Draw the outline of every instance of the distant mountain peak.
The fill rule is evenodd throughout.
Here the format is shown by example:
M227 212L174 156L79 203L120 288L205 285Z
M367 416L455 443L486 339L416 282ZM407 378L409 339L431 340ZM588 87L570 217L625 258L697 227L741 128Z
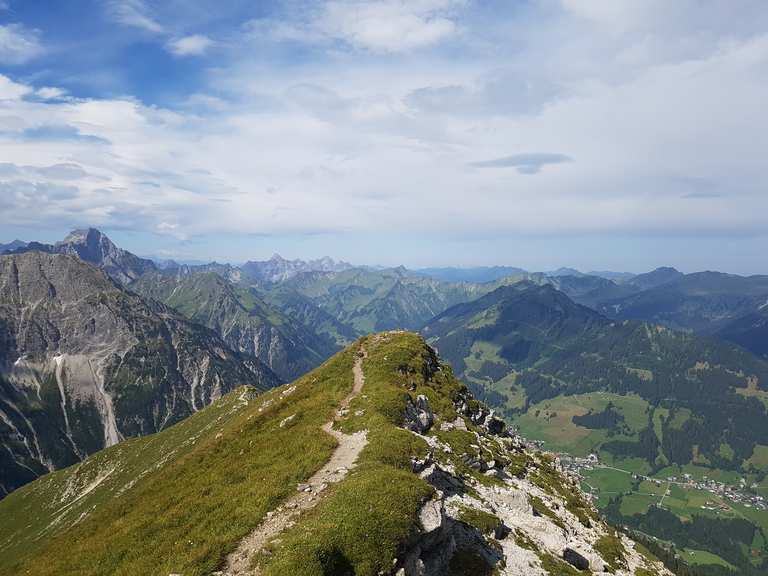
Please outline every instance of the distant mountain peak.
M561 267L556 270L544 273L551 277L570 276L574 276L578 277L580 276L584 276L585 274L573 268L565 267Z
M13 252L18 253L33 251L55 254L68 254L77 256L83 261L101 268L113 279L123 284L128 284L147 271L157 269L153 261L141 258L116 246L109 238L98 229L90 227L73 230L61 241L57 242L53 245L33 242L20 247Z
M96 228L75 229L67 235L62 241L56 243L56 247L72 246L76 245L86 247L89 251L90 258L82 258L85 260L94 263L104 257L104 254L122 252L129 254L116 246L109 237Z
M18 239L16 239L6 244L0 244L0 254L4 254L4 253L13 251L18 249L22 249L27 246L27 243Z
M74 243L86 241L90 239L99 239L106 236L99 230L92 227L82 228L72 230L60 243Z
M673 273L682 274L676 268L669 266L662 266L657 268L652 271L653 272L658 272Z
M635 286L643 290L657 287L674 281L684 277L684 274L673 267L666 266L659 267L652 271L647 273L637 275L627 281L627 284Z
M339 272L353 267L349 264L342 261L338 262L327 256L314 260L307 261L299 259L290 260L286 259L276 252L269 260L261 261L248 261L242 267L243 272L252 279L265 282L276 282L283 281L305 272Z

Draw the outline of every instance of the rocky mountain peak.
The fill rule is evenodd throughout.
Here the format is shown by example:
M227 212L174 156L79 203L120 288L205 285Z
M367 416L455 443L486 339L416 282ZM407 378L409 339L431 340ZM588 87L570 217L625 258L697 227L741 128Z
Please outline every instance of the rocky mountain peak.
M155 264L150 260L144 259L118 247L104 234L100 230L92 228L74 230L62 241L55 244L53 252L75 254L84 261L95 265L103 269L112 277L119 282L125 284L129 283L148 271L156 269Z
M63 240L56 244L92 243L97 242L102 238L107 238L102 232L95 228L90 227L88 228L84 228L72 230Z
M248 261L242 267L242 271L251 278L258 281L274 283L290 279L299 274L309 272L337 272L352 268L350 264L343 262L337 262L327 256L319 259L306 261L299 259L289 260L276 253L267 261Z

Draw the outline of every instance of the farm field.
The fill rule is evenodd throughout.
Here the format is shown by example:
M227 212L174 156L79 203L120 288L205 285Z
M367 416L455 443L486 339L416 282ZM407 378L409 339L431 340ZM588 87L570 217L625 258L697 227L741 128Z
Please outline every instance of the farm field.
M653 431L661 444L665 428L680 429L691 415L685 410L671 411L665 408L654 408L638 396L595 392L585 394L555 397L530 406L526 412L513 420L523 437L541 442L544 449L577 457L582 463L579 468L583 490L593 496L595 504L614 522L642 526L650 536L661 522L668 531L684 530L695 523L706 523L710 534L726 533L734 527L739 527L741 540L724 552L695 541L677 547L682 559L691 566L719 566L730 569L754 565L768 550L768 510L758 509L745 498L741 501L723 494L706 483L715 482L718 486L732 487L745 497L759 495L768 498L768 478L759 472L768 458L768 448L758 444L743 471L714 468L697 459L686 465L669 465L661 455L653 464L646 459L619 455L606 448L617 441L637 442L643 432ZM598 464L585 464L585 457L596 453ZM661 541L678 544L674 538L661 538Z

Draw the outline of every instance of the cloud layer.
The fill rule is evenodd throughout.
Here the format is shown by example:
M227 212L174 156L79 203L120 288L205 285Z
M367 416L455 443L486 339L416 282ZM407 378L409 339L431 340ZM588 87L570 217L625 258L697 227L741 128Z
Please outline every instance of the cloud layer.
M215 3L195 2L185 21L173 20L157 5L134 0L102 4L110 25L153 44L169 59L168 78L192 65L196 81L171 86L179 96L161 103L149 101L122 79L99 94L80 95L62 78L0 74L1 224L87 224L136 229L183 238L232 233L276 235L423 233L451 239L510 234L693 234L757 236L765 233L768 126L763 104L768 100L768 11L761 2L745 1L741 15L734 15L725 1L639 2L608 3L589 0L549 0L490 10L467 0L338 0L286 3L282 9L242 15L216 29L203 26ZM45 33L26 23L0 28L0 61L31 66L46 50ZM2 33L25 36L30 44L4 42Z

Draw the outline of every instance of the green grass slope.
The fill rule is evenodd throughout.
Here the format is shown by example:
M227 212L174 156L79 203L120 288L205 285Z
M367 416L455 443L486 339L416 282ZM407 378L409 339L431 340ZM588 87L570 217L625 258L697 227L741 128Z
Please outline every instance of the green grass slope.
M317 432L352 386L353 349L349 349L295 383L291 394L286 386L251 399L247 388L236 391L175 426L156 435L130 440L101 452L78 465L47 476L11 494L0 503L0 573L5 574L207 574L218 567L224 557L262 518L327 460L333 448L333 439ZM296 413L291 425L281 428L279 422Z

